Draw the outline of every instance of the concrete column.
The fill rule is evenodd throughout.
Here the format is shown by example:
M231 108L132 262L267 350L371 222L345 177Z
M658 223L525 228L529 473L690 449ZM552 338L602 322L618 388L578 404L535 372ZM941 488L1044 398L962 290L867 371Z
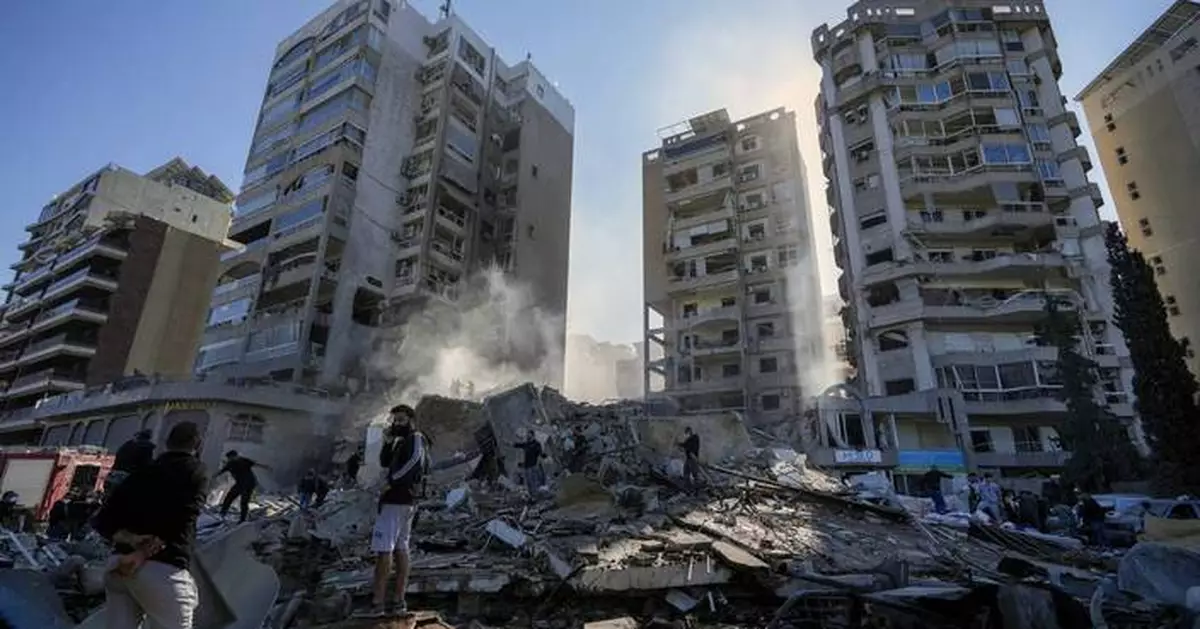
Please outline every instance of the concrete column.
M936 381L926 340L924 325L920 323L911 323L906 328L915 369L914 377L916 381L917 390L927 390L936 388Z
M840 205L838 209L842 226L843 242L846 252L847 270L851 284L850 293L855 315L855 329L860 357L859 371L869 395L881 395L883 388L878 372L878 359L869 344L869 315L868 306L859 288L858 281L862 276L865 264L860 238L852 183L849 176L850 170L849 159L841 115L835 112L837 90L833 80L830 60L825 58L822 62L823 73L822 88L826 107L830 112L828 123L831 136L830 148L833 152Z

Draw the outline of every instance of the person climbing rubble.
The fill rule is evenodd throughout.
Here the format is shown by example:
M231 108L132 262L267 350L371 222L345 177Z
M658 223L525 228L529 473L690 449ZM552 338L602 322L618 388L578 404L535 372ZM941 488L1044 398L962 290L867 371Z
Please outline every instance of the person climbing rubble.
M683 474L685 482L691 488L698 486L702 475L699 459L700 445L700 438L690 426L684 429L685 439L677 444L683 451L685 456Z
M231 475L234 481L234 485L225 495L222 501L220 512L222 518L226 517L230 508L235 500L240 500L240 514L239 523L243 523L248 519L249 506L254 492L259 484L252 468L259 467L269 470L268 466L256 462L246 457L240 456L236 450L231 450L226 453L226 463L217 473L214 477L214 481L223 474L227 472Z
M978 509L988 515L994 523L998 524L1004 521L1003 512L1001 508L1002 491L991 473L987 473L979 484L977 490L979 497Z
M317 475L316 470L310 468L301 479L298 484L299 504L301 509L307 509L311 503L313 497L317 490Z
M589 453L589 443L582 425L577 424L574 428L571 437L571 445L569 451L569 457L567 468L571 473L579 473L583 472Z
M391 408L391 425L380 453L380 465L387 471L384 489L380 497L371 539L371 550L376 556L371 608L362 612L357 616L375 618L407 614L406 593L410 567L409 545L418 494L429 468L429 458L425 436L412 425L415 414L412 408L402 404ZM394 562L395 582L394 599L389 607L387 599L387 586Z
M947 479L952 479L952 476L938 469L934 464L921 478L921 488L932 501L935 513L944 515L947 511L947 505L941 487L942 480Z
M122 482L94 519L97 532L114 544L114 555L110 558L105 583L105 626L109 629L128 629L140 626L145 618L146 626L158 629L191 629L198 604L198 590L189 569L195 540L197 520L205 501L206 474L196 454L201 441L201 432L194 422L181 422L172 428L166 439L166 451L149 465L133 473Z
M523 455L521 466L523 478L527 489L532 497L536 490L545 484L545 477L541 462L544 452L541 444L538 440L535 432L531 428L527 434L527 439L522 442L515 443L514 447L522 451Z
M352 488L356 486L359 472L363 462L363 456L361 445L347 460L345 464L345 487Z

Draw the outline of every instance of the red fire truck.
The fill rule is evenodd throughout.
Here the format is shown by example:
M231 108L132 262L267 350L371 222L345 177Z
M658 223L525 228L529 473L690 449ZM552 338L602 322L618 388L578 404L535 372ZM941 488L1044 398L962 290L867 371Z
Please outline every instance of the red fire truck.
M10 491L15 492L19 507L29 510L36 521L46 521L53 505L73 491L88 493L101 490L104 480L112 467L114 456L101 448L82 446L78 447L6 447L0 448L0 495Z

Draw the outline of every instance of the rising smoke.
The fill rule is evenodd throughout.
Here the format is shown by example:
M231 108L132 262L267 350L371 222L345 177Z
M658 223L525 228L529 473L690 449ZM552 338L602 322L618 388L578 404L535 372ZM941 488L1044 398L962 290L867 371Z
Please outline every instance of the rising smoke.
M456 304L433 303L408 317L400 327L391 331L395 339L374 352L368 363L372 370L393 382L385 396L391 404L402 402L415 405L421 396L432 394L478 400L489 393L526 382L537 384L556 384L561 381L563 369L563 315L550 312L537 305L529 288L495 269L485 271L463 284Z

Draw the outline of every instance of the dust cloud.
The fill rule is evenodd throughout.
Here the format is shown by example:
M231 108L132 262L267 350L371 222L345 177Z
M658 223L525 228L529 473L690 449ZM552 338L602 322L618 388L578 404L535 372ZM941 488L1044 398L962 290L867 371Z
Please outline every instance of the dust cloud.
M404 403L415 405L421 396L432 394L478 400L490 393L526 382L555 385L562 380L564 350L561 336L564 324L562 314L549 312L537 305L529 288L496 269L490 269L464 283L455 304L434 303L410 317L400 327L386 332L393 338L367 360L371 370L394 383L384 396L389 404Z

